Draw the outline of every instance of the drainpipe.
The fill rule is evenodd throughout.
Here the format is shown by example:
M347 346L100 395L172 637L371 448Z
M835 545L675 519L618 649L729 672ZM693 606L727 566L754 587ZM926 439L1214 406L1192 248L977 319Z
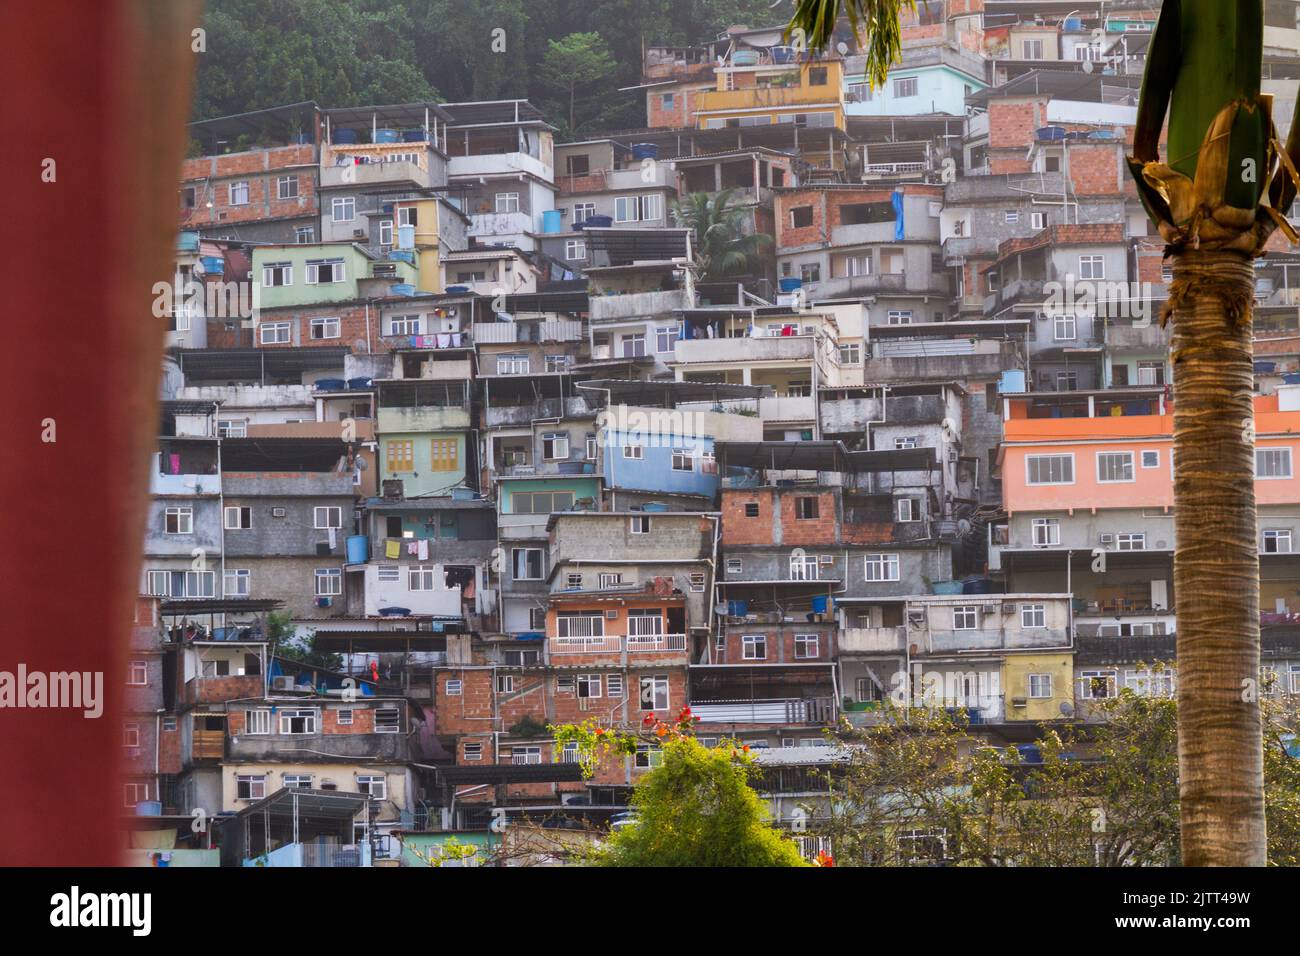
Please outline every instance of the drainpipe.
M710 590L707 617L709 632L706 650L706 657L710 664L714 644L715 608L718 583L717 578L717 566L718 547L720 535L720 518L715 517L713 521L714 525L714 536L710 571L714 578Z

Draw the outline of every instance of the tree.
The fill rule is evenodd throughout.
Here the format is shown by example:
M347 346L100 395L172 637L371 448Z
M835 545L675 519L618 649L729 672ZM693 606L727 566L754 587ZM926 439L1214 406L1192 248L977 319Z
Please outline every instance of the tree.
M1186 865L1265 865L1267 852L1259 682L1259 613L1254 464L1252 304L1255 280L1251 263L1279 225L1294 242L1295 233L1282 217L1294 201L1298 124L1294 123L1285 153L1281 150L1271 116L1271 98L1260 96L1263 32L1263 0L1224 4L1206 0L1168 0L1161 10L1148 55L1130 165L1145 207L1166 242L1174 279L1160 321L1173 317L1175 501L1174 587L1176 592L1182 856ZM1159 162L1159 135L1168 111L1168 163Z
M671 209L673 220L678 226L692 229L693 259L701 279L717 279L730 275L750 275L761 271L760 249L772 242L772 237L758 233L746 233L744 229L749 214L745 207L733 202L735 189L726 189L716 194L697 192L672 202Z
M635 734L602 727L592 721L553 728L557 755L565 743L576 743L584 774L589 777L604 756L633 756L640 745L653 742L661 762L642 777L634 789L630 802L636 822L613 833L589 858L596 865L623 867L782 867L806 865L793 841L769 823L767 810L749 781L756 768L748 748L730 741L707 749L693 735L694 718L687 707L671 725L648 718L643 734Z
M547 51L540 64L540 78L547 88L567 97L567 130L572 135L579 128L575 117L578 89L590 90L613 74L615 67L604 41L597 32L571 34L549 42Z

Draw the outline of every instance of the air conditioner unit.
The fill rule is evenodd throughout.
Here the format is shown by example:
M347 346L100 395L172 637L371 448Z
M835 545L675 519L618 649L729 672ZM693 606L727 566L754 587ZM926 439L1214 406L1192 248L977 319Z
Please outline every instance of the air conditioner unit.
M365 229L354 229L353 234L354 238L365 238Z
M1014 614L1017 609L1017 605L1014 603L1002 603L1002 614Z
M291 691L295 689L294 677L290 675L281 675L272 678L272 689L279 691Z
M1023 708L1027 706L1027 698L1023 697L1014 697L1012 700L1012 706L1016 708Z
M618 612L615 610L606 610L605 615L606 619L615 620L618 616Z
M993 614L997 613L1000 605L991 603L982 605L982 612L988 614Z
M281 518L286 517L287 513L286 509L283 507L274 507L270 509L271 517Z
M823 555L819 557L819 564L824 565L833 565L834 561L834 556L830 555Z
M1114 547L1115 535L1111 533L1102 533L1099 538L1100 545L1103 547Z

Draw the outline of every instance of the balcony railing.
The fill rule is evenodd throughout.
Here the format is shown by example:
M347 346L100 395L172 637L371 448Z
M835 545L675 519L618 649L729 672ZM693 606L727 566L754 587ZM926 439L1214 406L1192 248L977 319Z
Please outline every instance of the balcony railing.
M808 723L819 724L832 722L836 715L835 702L830 698L808 698L804 699L764 699L691 702L692 713L702 721L708 723Z
M659 634L655 635L617 635L548 637L547 642L551 655L578 654L620 653L625 650L629 653L685 653L687 645L685 634Z

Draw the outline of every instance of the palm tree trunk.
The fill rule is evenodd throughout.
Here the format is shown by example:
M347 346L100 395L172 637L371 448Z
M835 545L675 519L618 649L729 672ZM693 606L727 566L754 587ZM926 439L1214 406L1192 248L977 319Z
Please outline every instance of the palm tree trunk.
M1181 842L1184 865L1265 866L1266 851L1259 681L1259 573L1254 485L1253 369L1251 308L1255 278L1250 258L1232 251L1186 250L1172 256L1173 280L1169 302L1173 312L1175 495L1176 549L1174 563L1177 633Z

